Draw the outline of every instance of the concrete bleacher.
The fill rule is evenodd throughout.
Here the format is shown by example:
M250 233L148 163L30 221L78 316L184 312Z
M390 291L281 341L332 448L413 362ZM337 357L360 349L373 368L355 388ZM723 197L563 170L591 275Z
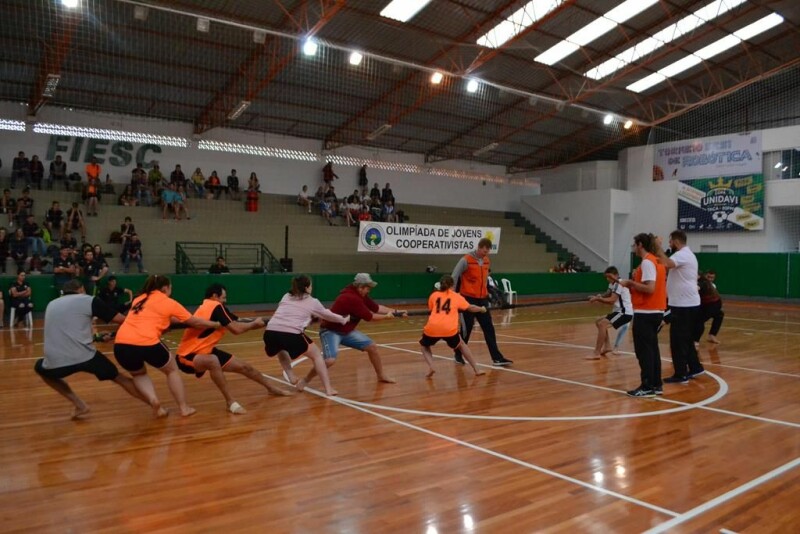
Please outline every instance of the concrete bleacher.
M156 207L126 207L116 205L117 196L103 195L96 217L86 217L88 242L102 245L105 252L113 253L107 260L112 271L122 272L121 245L108 243L110 232L117 231L125 216L131 216L143 244L145 268L152 273L175 273L175 242L209 242L264 243L277 258L283 257L285 228L289 227L288 257L293 258L294 272L423 272L428 265L435 265L440 272L448 272L458 258L452 255L412 255L357 252L357 228L347 228L339 217L336 222L339 226L329 226L323 218L297 205L293 196L261 194L258 212L245 212L244 201L194 199L189 199L187 205L191 220L161 219L161 209ZM557 260L555 254L546 252L545 248L499 212L401 204L399 208L404 211L410 223L500 227L502 231L500 251L493 258L493 267L499 272L546 272ZM31 195L35 201L34 210L39 223L53 200L58 200L66 213L72 202L80 202L80 193L55 189L51 191L33 190ZM21 194L18 187L14 192L15 198ZM86 213L85 205L80 207Z

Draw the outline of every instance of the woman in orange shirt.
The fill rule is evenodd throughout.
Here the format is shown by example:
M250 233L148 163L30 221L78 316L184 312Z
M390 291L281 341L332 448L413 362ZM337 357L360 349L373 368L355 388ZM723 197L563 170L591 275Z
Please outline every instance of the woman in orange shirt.
M451 349L459 349L478 377L486 373L477 369L474 358L467 344L463 342L459 333L459 311L468 311L472 313L486 313L486 307L471 304L458 293L451 289L454 285L454 279L449 275L445 275L440 280L438 289L428 298L428 307L431 313L426 324L423 329L423 334L420 340L421 350L429 369L426 377L430 378L434 374L432 353L430 348L440 340L444 340Z
M165 417L168 411L161 406L152 382L147 373L145 362L157 368L167 376L167 383L171 393L180 407L181 415L190 416L196 412L186 402L184 387L177 365L169 350L160 340L161 335L174 323L181 323L194 328L208 328L216 330L221 327L220 322L196 318L178 302L170 298L172 286L169 278L159 275L150 275L146 281L140 295L133 300L131 308L124 322L118 330L115 338L114 355L120 365L131 373L135 386L148 401L157 417Z

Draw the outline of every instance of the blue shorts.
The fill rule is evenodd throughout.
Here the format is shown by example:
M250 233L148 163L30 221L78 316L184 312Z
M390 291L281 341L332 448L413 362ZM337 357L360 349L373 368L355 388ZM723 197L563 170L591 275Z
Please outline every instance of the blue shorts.
M344 334L329 330L323 329L320 332L320 338L324 359L337 359L339 344L355 349L363 351L368 347L374 343L369 337L357 330L354 330L348 334Z

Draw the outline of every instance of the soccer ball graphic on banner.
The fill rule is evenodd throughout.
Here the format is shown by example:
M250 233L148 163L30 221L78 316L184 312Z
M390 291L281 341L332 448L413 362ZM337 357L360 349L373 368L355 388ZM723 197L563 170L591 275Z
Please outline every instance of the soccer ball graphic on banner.
M721 223L727 220L728 214L724 211L715 211L712 215L712 219L717 223Z

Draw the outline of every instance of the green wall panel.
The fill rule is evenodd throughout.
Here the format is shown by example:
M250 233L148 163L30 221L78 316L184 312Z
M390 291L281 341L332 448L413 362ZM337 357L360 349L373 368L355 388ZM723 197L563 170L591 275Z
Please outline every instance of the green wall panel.
M717 284L722 294L759 297L800 298L800 253L697 253L700 270L714 269L717 273ZM195 275L172 275L173 297L188 306L197 306L202 300L206 287L216 281L226 285L231 305L276 304L289 289L293 274L239 274L221 275L199 274ZM495 279L507 278L511 281L512 287L520 295L568 294L572 293L587 294L600 292L607 285L601 273L495 273ZM379 300L405 300L426 299L443 273L386 273L371 275L378 283L371 296ZM315 296L323 301L333 301L342 288L352 282L353 274L312 274ZM30 275L27 279L33 290L33 301L37 311L42 312L50 300L56 296L52 275ZM136 293L142 288L147 275L131 274L119 274L118 279L120 285ZM10 276L2 276L0 283L7 301L8 289L14 278Z

